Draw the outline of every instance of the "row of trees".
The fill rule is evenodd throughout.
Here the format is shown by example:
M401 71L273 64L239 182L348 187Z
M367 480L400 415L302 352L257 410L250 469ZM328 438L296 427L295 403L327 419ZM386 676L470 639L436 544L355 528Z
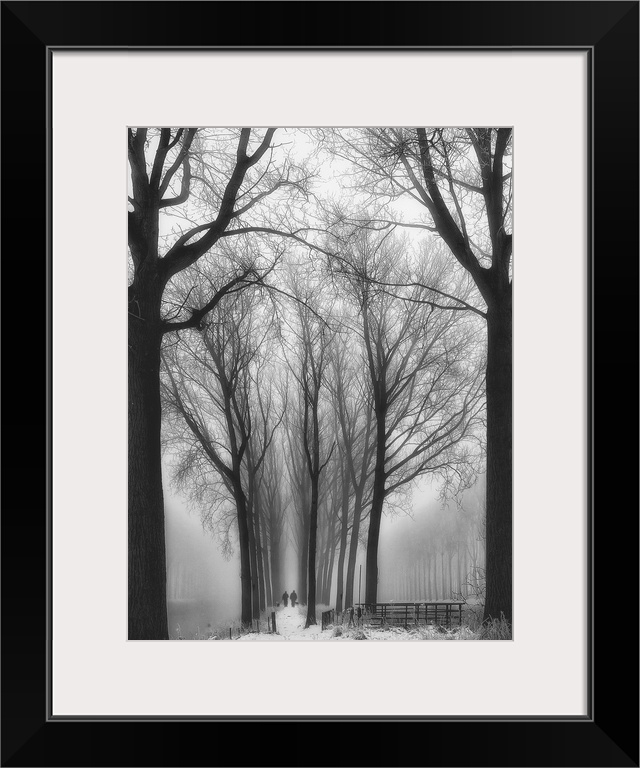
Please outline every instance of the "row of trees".
M481 458L484 369L484 347L476 318L466 313L435 307L424 288L415 288L401 298L373 286L372 278L393 278L395 271L407 271L411 249L408 243L358 227L341 243L341 271L331 272L331 263L305 270L286 262L273 272L291 300L289 308L274 303L268 287L258 285L224 297L197 330L188 329L163 352L164 409L172 452L180 457L176 477L203 511L208 527L220 533L228 547L237 530L241 574L243 623L259 616L277 592L285 498L294 515L293 529L301 566L300 594L308 607L307 624L315 623L317 588L326 599L338 550L338 596L345 592L350 605L361 524L367 522L366 602L377 601L379 532L385 503L426 473L465 478ZM433 256L428 283L438 287L447 281L446 263ZM344 563L348 545L347 584L343 590ZM280 473L282 460L288 466L286 479ZM194 291L184 285L185 296Z
M499 208L503 231L508 223L509 174L501 172L509 137L496 130L335 132L322 140L335 157L357 158L358 199L347 216L344 204L313 206L314 224L300 218L308 208L312 174L273 141L274 131L138 130L128 136L133 189L130 199L129 378L130 475L129 490L129 630L131 639L167 637L160 443L161 414L165 415L166 439L180 459L177 477L204 508L206 522L230 545L236 529L241 566L243 622L272 601L280 583L281 551L287 508L305 575L309 624L315 621L316 591L324 599L336 568L339 598L353 595L355 554L366 524L366 601L376 601L379 528L384 508L420 475L438 471L446 481L463 478L478 456L477 441L482 442L485 374L491 366L491 333L486 361L477 318L490 315L476 303L476 286L487 300L469 260L472 252L484 274L494 269L490 248L510 262L510 237L492 227ZM439 232L449 249L415 244L398 237L388 201L407 192L427 207L432 221L418 225ZM456 270L450 255L454 226L466 247L464 271ZM510 558L510 542L497 561L510 587L503 565ZM490 574L490 529L487 512L487 567ZM175 218L160 220L162 208L172 208ZM399 167L410 184L398 180ZM504 545L505 526L497 525Z
M381 595L383 599L412 600L434 600L461 596L472 601L485 592L485 498L484 477L482 476L456 500L444 505L432 504L416 520L402 519L394 522L387 534L384 552L381 557Z

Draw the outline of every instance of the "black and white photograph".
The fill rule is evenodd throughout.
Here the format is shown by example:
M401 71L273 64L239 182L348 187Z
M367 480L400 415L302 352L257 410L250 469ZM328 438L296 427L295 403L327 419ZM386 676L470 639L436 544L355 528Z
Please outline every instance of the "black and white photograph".
M408 764L638 766L638 709L619 690L636 679L637 635L633 610L638 525L627 479L638 471L621 435L628 421L610 407L625 400L637 320L637 214L638 54L638 0L597 3L392 3L324 5L78 2L73 5L2 1L2 38L9 68L5 83L5 233L17 233L20 247L5 258L5 271L29 265L31 310L5 339L22 365L38 357L27 344L44 333L45 376L19 375L21 423L38 421L26 392L39 380L46 383L44 515L29 485L3 517L5 567L2 765L194 765L218 760L217 727L234 761L299 764L301 759L350 765L379 763L385 741ZM376 737L331 740L311 748L306 725L364 724ZM22 476L34 466L32 429L17 429L9 442ZM424 738L395 740L401 722ZM236 724L252 741L228 739Z
M512 409L513 131L511 127L134 127L128 132L128 639L219 642L512 640Z

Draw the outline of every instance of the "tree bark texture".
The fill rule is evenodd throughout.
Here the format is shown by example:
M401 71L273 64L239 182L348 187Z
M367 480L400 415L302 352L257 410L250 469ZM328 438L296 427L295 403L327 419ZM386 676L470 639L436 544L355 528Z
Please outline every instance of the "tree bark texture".
M346 584L344 596L344 609L348 608L354 605L354 594L355 570L359 540L360 525L362 509L362 492L358 489L356 489L354 501L354 508L353 521L349 549L349 554L348 558Z
M345 478L343 485L342 512L341 520L339 552L337 568L336 612L340 614L343 609L344 571L344 565L346 552L348 529L349 491L348 485Z
M308 571L307 584L307 616L305 626L306 628L317 623L316 618L316 551L317 529L318 507L318 478L312 478L311 501L309 517Z
M386 480L385 468L386 454L386 410L382 407L376 407L376 463L374 473L372 499L367 543L366 566L366 584L365 603L372 604L377 602L378 580L378 550L380 527L384 500L386 492L385 486Z
M487 410L487 478L486 551L486 599L484 615L485 620L505 618L508 622L512 622L512 335L511 302L504 301L499 309L489 308L487 319L488 337L487 379L486 384Z
M246 627L250 626L252 621L252 590L249 524L246 500L240 481L238 479L234 485L234 493L236 504L239 538L240 564L241 592L241 624Z
M136 316L130 316L128 333L129 339L128 370L128 564L128 636L130 640L168 640L166 592L166 565L160 434L161 408L159 383L161 334L153 310L153 296L146 302L140 294L136 303Z

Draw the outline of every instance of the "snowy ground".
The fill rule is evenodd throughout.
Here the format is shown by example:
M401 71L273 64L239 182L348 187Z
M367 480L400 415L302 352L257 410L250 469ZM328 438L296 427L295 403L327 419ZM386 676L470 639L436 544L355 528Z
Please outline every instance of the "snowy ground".
M321 624L314 625L304 630L306 619L306 608L294 607L280 608L276 613L276 620L277 634L251 633L237 639L244 641L266 640L271 641L302 640L308 640L331 639L331 630L321 631Z
M406 629L399 627L373 627L365 625L361 627L333 626L321 631L320 612L318 612L318 624L305 629L306 607L287 608L279 608L276 614L277 634L261 633L252 633L240 636L239 641L306 641L310 640L345 641L367 640L388 641L439 640L465 640L476 639L474 633L464 626L460 629L456 627L449 631L432 627L422 626Z

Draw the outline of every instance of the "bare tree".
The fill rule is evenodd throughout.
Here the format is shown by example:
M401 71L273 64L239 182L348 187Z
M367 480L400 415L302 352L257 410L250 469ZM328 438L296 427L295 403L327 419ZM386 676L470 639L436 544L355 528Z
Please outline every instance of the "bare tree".
M366 371L361 364L360 355L353 355L353 335L348 331L353 322L347 322L345 328L346 332L339 335L334 344L331 365L330 387L340 433L340 452L343 457L344 471L341 527L336 610L340 612L353 604L355 569L361 524L366 518L365 503L370 490L375 450L375 438L373 401ZM346 586L343 581L345 557L347 561ZM347 537L351 531L347 558ZM349 510L351 506L351 522L349 526Z
M286 475L282 455L282 445L273 441L266 452L262 473L260 477L260 490L262 501L261 509L264 513L265 555L269 562L269 569L272 591L272 604L279 601L280 589L282 585L282 573L281 552L285 528L285 516L289 503L290 496L288 486L285 482Z
M289 519L289 531L297 556L299 567L298 576L300 601L306 601L307 591L309 533L310 481L304 449L304 423L303 414L304 410L303 397L300 388L295 387L288 398L289 407L285 416L285 431L286 439L285 452L287 459L286 463L292 503Z
M268 351L261 349L257 364L249 373L251 379L245 381L244 391L250 404L249 412L253 414L251 418L251 427L246 454L246 481L248 505L253 523L253 534L255 554L255 574L252 580L253 595L257 587L259 598L253 600L253 618L259 618L260 611L272 604L269 569L265 566L267 559L265 542L267 534L267 519L264 508L264 503L268 498L265 492L268 484L264 477L265 459L273 443L275 434L284 416L284 409L277 413L273 387L267 368Z
M166 286L175 276L194 265L230 232L230 222L238 223L237 229L245 229L255 215L262 224L272 224L259 213L267 197L285 189L289 195L304 184L304 176L288 160L276 160L273 143L274 128L259 133L256 139L248 129L200 133L196 128L160 129L137 128L128 130L128 149L131 177L128 230L130 266L128 342L129 418L128 464L129 468L128 499L128 635L130 639L168 639L166 595L166 568L161 456L160 351L164 335L181 329L197 328L225 294L261 277L256 263L242 264L196 306L182 307L180 313L162 313ZM169 235L161 232L161 213L173 212L177 225ZM274 222L282 225L284 207Z
M375 129L335 133L335 151L356 164L361 171L358 183L364 183L371 200L375 200L381 210L378 225L385 226L395 223L437 234L445 243L456 261L472 279L487 309L463 301L459 303L486 318L488 350L486 369L487 431L487 596L484 619L505 617L510 622L512 617L512 247L511 220L512 190L511 155L511 128L462 128ZM398 212L397 202L401 199L411 200L425 211L426 219L405 220ZM456 297L446 290L440 297L455 301Z
M212 311L199 332L193 332L164 353L167 382L164 388L166 399L181 416L188 431L196 438L199 448L225 484L235 504L240 554L241 606L241 622L247 626L259 615L259 564L260 529L254 513L255 489L255 476L271 443L276 426L270 417L271 405L254 396L261 383L264 365L261 359L269 328L262 315L253 305L255 298L245 291L235 297L228 296Z
M297 322L294 359L286 362L300 392L302 425L301 430L303 456L309 479L309 505L307 561L307 610L306 627L316 624L316 555L318 516L320 498L320 478L328 463L335 447L334 441L330 448L326 445L328 428L322 402L328 359L328 347L332 334L330 328L317 311L310 309L309 297L316 287L310 281L303 293L299 279L294 290L302 300L297 306Z
M454 309L435 308L430 300L421 300L421 289L415 288L407 300L400 300L377 287L378 283L390 282L402 260L402 241L362 231L343 254L341 262L350 264L349 278L352 294L359 303L363 356L373 403L375 431L375 458L367 546L365 603L377 602L379 533L385 498L427 473L463 472L470 461L468 445L479 425L483 404L483 377L478 366L477 333L473 325ZM437 288L446 274L445 264L434 263L429 279Z

